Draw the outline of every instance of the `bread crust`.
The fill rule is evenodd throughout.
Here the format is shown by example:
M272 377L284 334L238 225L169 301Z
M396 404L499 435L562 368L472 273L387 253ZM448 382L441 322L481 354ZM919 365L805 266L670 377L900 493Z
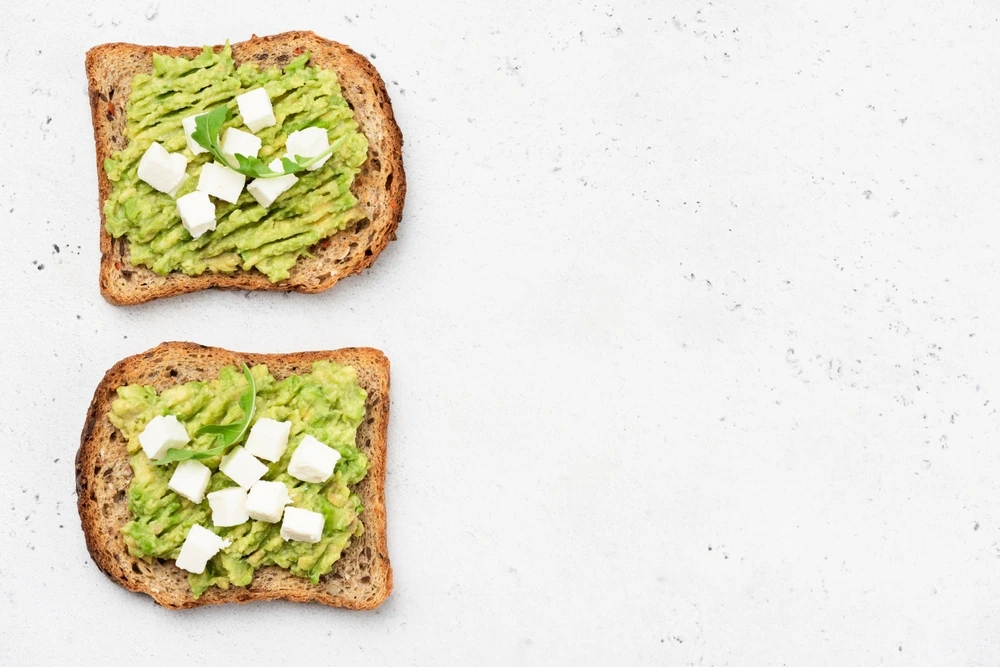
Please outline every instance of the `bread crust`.
M106 374L96 390L86 417L76 461L76 484L80 518L88 549L97 566L111 579L129 590L147 594L164 607L177 609L229 602L245 603L260 600L284 599L359 610L376 608L392 591L392 571L388 554L384 492L389 408L389 361L378 349L358 348L286 354L241 353L184 342L169 342L119 361ZM278 380L293 374L308 373L316 360L329 360L356 368L359 383L368 393L365 418L357 432L357 444L370 460L370 469L364 480L354 487L364 506L364 535L354 539L334 566L316 585L275 565L258 569L248 587L210 588L197 600L191 595L186 574L171 561L157 559L151 564L130 555L120 530L132 518L127 506L127 489L133 475L124 439L107 417L118 386L135 383L153 386L158 392L175 384L215 377L221 367L245 362L249 365L264 363Z
M127 238L113 239L106 230L104 204L111 192L111 183L103 168L105 160L128 144L125 135L125 109L134 75L152 70L152 53L194 58L203 47L146 46L124 43L103 44L88 50L85 61L96 148L95 153L98 181L101 261L99 275L100 290L105 299L116 305L129 305L211 288L228 289L315 292L325 291L342 279L368 268L395 236L401 217L407 188L402 156L403 141L384 82L368 59L344 45L321 37L310 31L295 31L264 37L256 37L231 45L235 65L250 61L262 68L284 65L303 51L311 52L311 64L337 72L343 93L369 143L368 156L351 188L365 212L367 218L311 247L313 256L300 258L287 279L274 284L256 270L191 276L176 271L164 276L130 263Z

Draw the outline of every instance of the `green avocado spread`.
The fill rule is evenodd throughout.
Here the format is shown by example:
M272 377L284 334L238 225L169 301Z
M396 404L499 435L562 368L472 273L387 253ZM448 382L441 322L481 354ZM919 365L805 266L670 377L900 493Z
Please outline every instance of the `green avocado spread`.
M367 142L343 96L335 72L307 65L309 53L301 54L282 69L274 67L262 71L248 62L236 69L228 43L218 54L209 47L192 60L153 54L153 72L135 75L126 109L127 147L106 160L104 167L113 187L104 207L107 231L115 238L128 238L131 262L164 275L177 270L190 275L257 269L273 283L287 278L295 262L318 242L362 219L364 214L350 188L367 155ZM188 148L181 120L227 104L234 116L223 126L246 129L234 98L260 86L268 92L277 124L254 134L263 141L258 157L267 163L283 155L286 138L291 132L314 126L327 129L331 144L344 137L331 157L320 169L298 173L299 180L266 210L244 189L235 205L216 199L217 228L194 240L182 225L174 198L151 187L137 177L138 161L153 142L160 142L168 152L180 152L188 158L187 179L176 194L178 198L195 190L202 166L213 159L208 152L194 156Z
M278 461L270 464L263 479L286 484L293 506L321 513L325 519L322 537L318 544L285 540L280 535L280 524L251 520L237 526L224 528L213 526L208 499L196 504L168 489L168 482L177 464L153 466L140 446L139 435L150 420L159 415L173 415L183 424L192 440L185 448L201 451L212 448L214 436L195 434L202 425L236 423L244 417L237 401L249 385L241 371L232 366L223 368L215 380L174 385L158 394L151 386L133 385L120 386L108 417L125 438L134 475L127 494L132 519L122 530L130 554L148 561L158 558L175 560L192 525L199 524L232 543L210 559L203 573L187 575L193 595L197 598L209 587L249 586L257 568L275 564L315 583L331 569L353 537L363 534L361 499L350 488L365 478L369 461L355 444L356 430L364 418L366 393L358 384L355 369L326 361L317 361L309 373L277 381L263 364L250 369L257 386L254 422L261 417L292 422L287 450ZM308 434L334 448L341 455L332 477L325 483L305 483L288 475L287 465L298 444ZM218 470L222 455L200 461L212 470L208 492L237 485Z

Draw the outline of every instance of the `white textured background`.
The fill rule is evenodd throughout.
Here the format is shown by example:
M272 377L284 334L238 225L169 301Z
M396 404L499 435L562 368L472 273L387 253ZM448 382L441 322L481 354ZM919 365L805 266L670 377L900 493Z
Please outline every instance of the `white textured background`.
M0 23L0 213L1 355L0 628L3 664L118 664L591 665L997 665L1000 661L1000 561L998 297L1000 10L992 0L807 3L648 2L644 3L248 2L69 3L11 0ZM91 391L114 361L173 338L245 350L286 351L371 344L387 352L393 371L387 498L395 592L372 614L279 603L170 612L109 582L88 558L75 509L73 459ZM126 309L107 305L97 292L98 218L92 137L83 62L86 49L104 41L176 44L218 43L287 29L312 29L369 55L386 80L404 136L409 193L399 236L370 271L318 296L207 292Z

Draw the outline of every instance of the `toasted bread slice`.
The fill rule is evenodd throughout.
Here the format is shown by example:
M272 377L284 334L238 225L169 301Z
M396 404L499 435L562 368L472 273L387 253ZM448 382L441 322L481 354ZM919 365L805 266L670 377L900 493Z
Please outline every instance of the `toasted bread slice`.
M199 55L202 47L166 47L113 43L96 46L86 54L86 68L95 139L99 197L101 262L99 283L102 295L112 304L129 305L209 288L317 292L328 289L341 279L369 267L394 236L402 214L406 188L402 159L402 137L383 81L369 60L346 46L304 31L254 38L231 46L236 67L249 60L261 68L284 65L304 50L311 53L310 64L337 72L343 94L369 143L367 158L351 188L366 213L366 218L312 247L313 257L303 257L295 264L288 279L274 283L257 271L191 276L178 272L162 275L130 263L127 238L114 239L106 232L103 206L111 191L111 183L104 170L104 160L127 146L125 108L130 95L132 78L138 73L152 71L152 53L189 57Z
M98 567L114 581L130 590L145 593L166 608L186 608L217 603L278 599L314 602L353 609L370 609L379 605L392 590L392 572L388 556L384 496L386 460L386 436L389 413L389 361L380 351L369 348L348 348L340 350L286 354L245 354L183 342L169 342L118 362L108 371L96 391L87 415L76 460L78 507L88 548ZM326 359L356 368L359 385L367 391L366 415L356 434L358 446L370 461L369 473L354 489L363 502L364 535L353 540L333 569L316 584L273 565L259 569L248 587L210 588L194 600L185 573L171 561L156 559L151 565L130 555L120 530L132 518L127 505L127 490L133 475L125 442L107 416L118 386L134 383L152 385L158 392L174 384L213 378L224 365L264 363L277 379L309 372L314 361Z

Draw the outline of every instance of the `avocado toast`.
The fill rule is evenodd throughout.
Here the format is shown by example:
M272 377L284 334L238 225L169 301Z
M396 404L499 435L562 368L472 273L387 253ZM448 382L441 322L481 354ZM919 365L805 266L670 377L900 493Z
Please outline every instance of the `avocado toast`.
M86 65L95 138L101 227L100 289L111 303L127 305L208 288L317 292L327 289L342 278L368 268L394 236L401 217L406 187L401 151L402 140L383 81L369 61L347 47L306 32L291 32L213 48L207 56L200 47L152 47L118 43L100 45L87 52ZM145 187L133 188L135 161L117 165L118 153L129 148L129 128L142 134L143 148L154 139L191 161L191 177L204 169L206 159L185 149L180 117L207 110L206 103L235 105L234 97L261 85L274 91L278 126L264 130L264 156L278 158L281 154L267 152L281 147L303 113L300 107L283 109L291 90L280 81L316 72L336 75L330 100L344 100L347 115L367 144L358 160L348 151L341 164L328 166L344 193L331 186L317 197L306 178L319 179L319 172L310 172L276 204L294 212L300 220L283 231L288 215L261 208L245 191L234 205L217 202L221 228L195 240L183 232L167 195ZM203 68L226 83L237 82L228 97L222 85L208 101L189 91L154 89L149 97L130 107L133 81L148 89L151 78L170 73L169 67L154 70L154 54L163 61L192 61L213 56L224 62L205 62ZM263 240L245 239L227 246L222 238L227 220L231 232L266 228ZM292 251L283 258L259 257L258 245ZM221 247L216 256L198 256L187 248ZM166 113L153 102L169 99L179 107ZM149 221L158 214L167 221L159 226ZM179 192L195 189L195 177ZM227 129L245 128L234 118ZM324 207L332 202L339 205L327 215ZM154 202L137 201L134 191ZM116 202L128 215L114 213ZM267 263L277 261L282 265L271 269ZM158 133L156 123L161 123L165 131ZM112 198L112 216L106 210ZM228 63L229 71L218 73Z
M247 354L173 341L118 362L107 373L97 389L89 409L76 462L78 506L89 551L102 571L127 589L146 593L169 609L280 598L368 610L380 604L392 589L392 573L387 553L384 487L389 396L389 363L379 351L367 348L288 354ZM244 413L249 426L250 417L288 419L295 423L285 456L278 453L263 479L288 484L292 497L284 513L312 509L327 515L322 539L315 544L296 536L278 535L278 524L252 520L219 528L215 502L191 500L164 485L174 465L157 468L146 456L148 441L139 442L152 427L152 413L178 415L195 441L181 450L205 449L211 441L195 428L207 420L229 423ZM314 434L344 454L328 486L311 485L288 478L288 471L302 479L305 475L292 469L288 459ZM174 563L182 539L199 526L213 530L232 544L209 560L204 574L187 574ZM255 379L256 411L235 407L236 396L248 386L234 369L243 363ZM208 490L234 491L233 482L215 469ZM218 457L202 459L212 469L219 465ZM252 448L253 430L245 445Z

